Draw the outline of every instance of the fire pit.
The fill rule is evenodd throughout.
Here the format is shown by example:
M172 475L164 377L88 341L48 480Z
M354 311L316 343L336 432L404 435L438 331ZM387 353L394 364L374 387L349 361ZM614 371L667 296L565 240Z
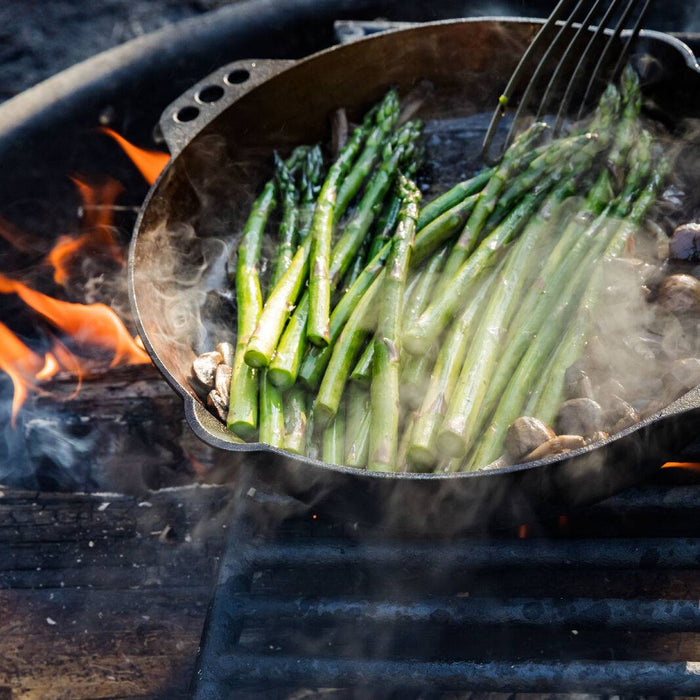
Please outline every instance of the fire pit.
M379 15L408 20L427 19L417 3L252 3L245 3L138 40L0 108L0 176L3 259L2 320L23 353L15 383L5 382L6 421L0 514L3 550L3 608L9 612L1 649L0 688L21 697L185 697L208 602L214 592L192 692L199 697L264 697L274 688L286 698L303 689L360 687L413 694L459 690L663 693L697 693L693 663L699 623L691 601L697 597L695 508L700 504L693 470L666 468L652 486L559 518L447 541L415 541L315 512L274 492L238 482L230 486L188 486L230 472L234 458L203 447L183 423L181 403L144 359L130 329L124 331L130 347L68 337L69 322L48 321L37 293L84 305L108 301L130 328L122 287L103 283L116 276L136 211L162 159L128 155L103 126L152 153L162 149L153 128L165 105L217 66L248 56L300 57L332 42L332 21L350 16L356 21L340 25L339 35L348 39L382 27L361 21ZM671 11L650 21L661 28L685 27ZM691 463L700 448L666 457ZM463 12L464 2L442 8L446 16ZM553 3L540 3L531 13L545 14ZM14 394L16 429L10 427ZM76 255L67 243L84 247Z

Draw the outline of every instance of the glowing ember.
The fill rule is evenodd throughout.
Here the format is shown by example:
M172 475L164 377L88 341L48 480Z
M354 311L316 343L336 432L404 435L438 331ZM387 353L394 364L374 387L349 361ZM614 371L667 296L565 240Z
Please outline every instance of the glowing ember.
M34 290L19 282L0 275L0 293L16 293L26 304L49 320L54 325L73 339L78 344L98 347L114 353L110 368L120 364L143 364L151 362L148 355L139 347L115 312L104 304L98 303L85 305L58 300Z
M117 142L139 170L148 183L152 185L156 180L170 159L169 155L161 152L145 150L135 146L111 129L105 127L100 129L112 138Z
M528 525L524 524L521 524L518 529L518 538L523 539L527 538L528 536Z

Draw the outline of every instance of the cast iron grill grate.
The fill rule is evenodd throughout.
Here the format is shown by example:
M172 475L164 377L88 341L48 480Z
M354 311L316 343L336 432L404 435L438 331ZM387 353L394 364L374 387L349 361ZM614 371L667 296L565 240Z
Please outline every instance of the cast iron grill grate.
M364 689L372 697L399 692L402 698L428 691L563 692L693 695L700 694L700 664L695 662L700 636L700 524L695 517L700 501L697 486L655 486L630 492L559 520L520 528L517 533L483 534L443 542L368 536L361 526L336 526L311 513L285 521L273 534L259 535L237 523L221 568L218 586L209 613L195 679L195 698L240 697L241 691L295 691L319 688Z

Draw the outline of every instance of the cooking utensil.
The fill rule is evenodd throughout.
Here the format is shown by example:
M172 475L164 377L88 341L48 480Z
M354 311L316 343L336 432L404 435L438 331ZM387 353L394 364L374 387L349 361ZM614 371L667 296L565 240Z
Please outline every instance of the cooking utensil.
M568 113L573 92L578 80L586 78L587 85L580 104L579 117L596 85L603 87L610 82L615 82L621 73L652 0L614 0L606 4L603 0L576 0L575 7L572 0L560 0L517 65L495 109L483 145L483 159L490 164L498 162L511 142L533 97L540 93L541 97L534 119L541 120L547 112L556 86L560 82L566 86L564 95L559 102L552 134L557 136ZM492 143L498 127L521 84L527 80L510 127L501 148L497 154L491 152ZM621 48L619 40L623 30L638 9L632 31L627 32ZM583 68L590 60L594 50L599 51L599 57L592 71L584 72ZM548 82L541 88L542 78L549 76ZM615 29L606 29L615 20Z
M694 390L663 411L600 444L546 460L484 472L453 474L383 474L326 464L259 444L241 442L201 405L186 381L194 355L230 337L236 324L222 321L222 305L212 305L216 287L225 283L223 242L239 229L255 190L270 172L271 151L320 140L327 135L327 119L337 107L346 106L350 118L357 118L393 84L404 95L420 80L431 80L436 90L421 114L439 141L450 141L457 127L489 109L541 24L531 20L480 19L433 23L387 33L325 51L298 62L241 61L222 68L191 89L165 111L160 124L173 157L143 204L130 250L129 277L131 300L141 337L156 366L184 400L186 417L197 435L212 446L238 454L237 467L250 477L333 514L415 531L447 534L482 527L491 520L520 522L599 499L647 478L695 433L700 411L700 387ZM647 109L673 129L681 117L700 114L700 68L688 47L671 37L653 32L642 32L639 49ZM461 142L456 168L464 167L470 152ZM482 135L475 132L470 140L475 161ZM432 164L435 176L450 168L447 160Z

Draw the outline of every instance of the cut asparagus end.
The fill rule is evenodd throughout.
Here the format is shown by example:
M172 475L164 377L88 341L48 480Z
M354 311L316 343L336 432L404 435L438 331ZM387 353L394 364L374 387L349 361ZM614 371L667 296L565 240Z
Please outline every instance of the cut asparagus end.
M268 378L272 384L282 391L284 391L292 387L295 382L295 378L289 370L270 367L268 370Z
M437 462L437 456L433 450L427 447L420 445L412 445L408 447L407 457L407 461L411 471L416 472L423 473L432 471Z
M314 422L316 426L323 428L327 427L332 422L336 415L337 409L322 402L316 401L314 404Z
M250 343L244 355L245 363L249 366L256 368L268 367L271 358L264 352L254 347L250 347Z
M330 335L328 330L324 331L326 332L315 330L316 331L309 330L307 337L308 337L309 342L318 347L323 348L328 346L330 342Z
M437 448L440 454L453 458L465 458L467 451L467 444L462 435L458 432L444 425L437 436Z

